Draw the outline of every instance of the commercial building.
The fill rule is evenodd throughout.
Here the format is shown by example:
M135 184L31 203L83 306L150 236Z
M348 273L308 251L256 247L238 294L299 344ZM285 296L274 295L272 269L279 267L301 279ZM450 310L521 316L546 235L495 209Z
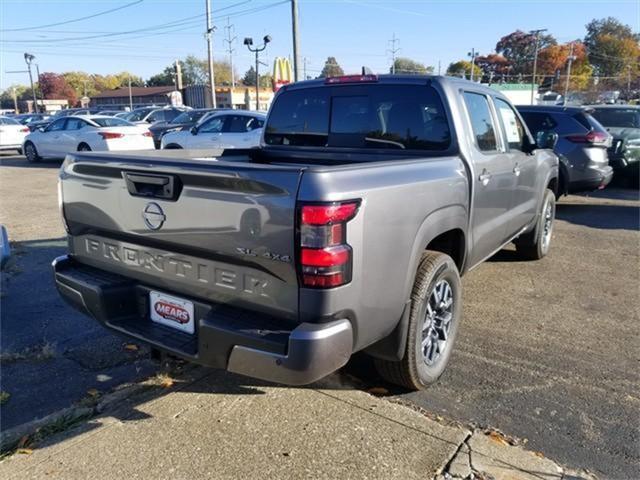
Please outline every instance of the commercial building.
M156 87L120 87L116 89L101 92L93 96L90 104L92 107L117 108L129 107L131 102L135 108L148 105L168 105L172 104L172 94L175 90L175 86L158 86Z
M503 94L515 105L531 105L531 84L509 83L500 84L496 83L489 86L499 91ZM537 102L539 87L538 85L534 85L534 104L538 103Z

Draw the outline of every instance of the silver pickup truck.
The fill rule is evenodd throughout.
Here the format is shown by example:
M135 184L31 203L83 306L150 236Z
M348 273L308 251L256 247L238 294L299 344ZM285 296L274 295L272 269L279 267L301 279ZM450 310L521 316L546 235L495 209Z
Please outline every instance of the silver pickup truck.
M285 384L308 384L344 366L354 352L364 351L373 357L381 375L390 381L417 390L437 380L447 365L460 322L463 304L460 277L512 241L523 258L540 259L548 253L554 218L559 161L552 152L554 133L533 139L513 106L499 92L464 80L446 77L357 75L301 82L281 88L267 117L260 148L249 151L178 151L106 154L87 152L68 155L60 171L60 207L69 238L69 254L54 260L55 281L60 294L71 304L110 329L196 363Z

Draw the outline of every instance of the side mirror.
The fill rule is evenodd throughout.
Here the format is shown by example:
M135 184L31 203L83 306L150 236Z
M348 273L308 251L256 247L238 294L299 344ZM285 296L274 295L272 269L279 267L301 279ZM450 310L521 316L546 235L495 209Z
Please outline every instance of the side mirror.
M190 129L191 134L193 135L197 135L198 129L196 126L192 126Z
M547 132L543 131L536 132L536 144L538 148L543 149L549 149L553 150L558 142L558 134L554 132L548 131Z

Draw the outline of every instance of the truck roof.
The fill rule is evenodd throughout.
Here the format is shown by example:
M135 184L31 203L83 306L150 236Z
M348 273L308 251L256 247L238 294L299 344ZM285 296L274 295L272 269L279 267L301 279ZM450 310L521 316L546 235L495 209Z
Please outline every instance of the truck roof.
M429 81L433 81L443 85L463 87L472 87L476 90L480 90L492 95L496 95L504 97L500 92L487 86L481 84L457 77L438 75L393 74L366 74L366 76L375 77L376 81L362 82L353 81L351 82L345 82L344 85L353 85L359 83L364 84L368 83L385 84L424 84ZM328 84L326 78L319 78L315 79L302 81L286 85L281 88L284 90L294 90L306 88L326 86L341 86L340 82ZM356 77L361 75L359 73L354 75L346 75L342 77ZM332 78L342 78L340 77L329 77Z

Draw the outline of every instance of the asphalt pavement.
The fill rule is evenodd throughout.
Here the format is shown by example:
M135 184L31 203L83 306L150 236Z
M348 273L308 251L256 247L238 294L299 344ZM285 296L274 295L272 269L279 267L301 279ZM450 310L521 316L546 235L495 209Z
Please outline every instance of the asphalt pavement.
M384 385L398 401L462 423L496 428L526 440L528 447L572 467L585 467L607 478L636 478L640 476L640 338L638 297L640 282L640 202L637 191L612 188L587 196L569 196L559 202L551 254L541 262L519 262L511 249L505 250L463 278L465 309L457 344L449 368L440 381L426 392L409 393ZM2 277L0 344L3 356L1 390L9 395L1 407L0 426L3 430L77 402L95 390L104 392L121 383L136 381L155 372L143 349L135 349L68 307L58 298L51 280L50 261L65 250L64 232L57 212L56 177L59 161L31 167L20 157L0 157L0 221L7 226L15 254ZM360 355L345 370L360 378L350 388L366 388L383 385Z

